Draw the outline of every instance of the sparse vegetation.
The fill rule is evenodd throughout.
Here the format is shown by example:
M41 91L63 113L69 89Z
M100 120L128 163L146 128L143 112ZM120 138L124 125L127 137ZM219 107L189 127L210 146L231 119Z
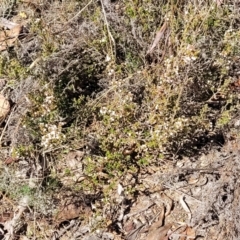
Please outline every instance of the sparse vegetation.
M11 210L2 209L3 213L12 210L24 196L29 196L29 209L39 223L38 230L32 225L32 221L24 219L28 227L13 234L25 235L30 239L50 239L55 228L66 221L81 215L85 222L91 222L92 231L109 227L123 237L125 233L116 223L118 218L113 214L117 199L115 195L119 184L124 188L126 199L133 203L139 193L147 191L141 182L139 177L161 167L166 168L186 157L193 157L207 152L212 145L224 144L224 134L231 132L230 127L239 107L239 62L240 58L238 8L236 1L203 1L158 1L154 0L134 1L79 1L75 0L65 1L30 1L26 0L16 1L5 0L0 12L0 16L12 22L23 25L23 30L13 45L0 53L0 76L5 82L1 89L1 93L8 98L11 104L11 111L1 126L1 155L2 159L0 176L1 180L0 188L1 194L11 200L12 204ZM78 198L74 208L66 211L78 213L72 217L65 214L66 208L64 200L71 197ZM89 221L87 210L78 210L83 206L92 209L94 217ZM48 229L45 237L41 233L44 229ZM64 209L60 219L56 216ZM47 222L53 227L50 231ZM158 33L160 38L156 41Z

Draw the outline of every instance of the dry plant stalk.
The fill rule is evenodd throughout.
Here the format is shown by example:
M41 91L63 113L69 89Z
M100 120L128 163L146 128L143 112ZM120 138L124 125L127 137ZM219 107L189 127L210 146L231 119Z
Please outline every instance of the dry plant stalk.
M115 41L111 32L110 29L106 14L106 12L104 6L103 1L101 0L102 11L104 16L104 20L107 28L108 35L110 42L111 54L114 59L116 58L116 50Z
M82 13L93 1L94 0L90 0L80 11L65 23L63 27L59 30L55 32L52 33L54 34L58 34L66 30L66 27Z
M21 219L22 216L24 212L28 207L29 202L30 200L28 196L24 196L20 201L16 211L13 218L10 220L6 222L5 221L4 227L8 232L5 236L4 240L10 240L14 239L14 235L19 227L20 226L22 226Z

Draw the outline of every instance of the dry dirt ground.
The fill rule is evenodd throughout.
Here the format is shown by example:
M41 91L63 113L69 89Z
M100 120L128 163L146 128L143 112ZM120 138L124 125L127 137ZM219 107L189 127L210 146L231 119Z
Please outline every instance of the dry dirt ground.
M92 233L85 233L87 226L81 226L77 229L68 231L72 234L81 234L78 238L76 236L71 239L126 239L128 240L141 239L154 240L152 239L163 240L172 239L176 240L191 239L214 239L218 240L227 239L239 239L239 168L239 154L240 140L232 137L221 147L215 147L206 154L202 154L200 157L184 158L176 163L163 165L153 169L148 169L136 176L136 182L139 186L139 193L136 198L130 200L125 198L124 189L121 183L115 197L116 206L109 214L114 214L113 221L109 223L109 228L107 232L96 231Z
M240 161L239 157L240 139L236 138L234 132L238 131L238 120L236 120L233 129L226 137L226 141L223 146L213 145L211 150L206 154L191 158L185 157L175 163L159 164L159 167L149 168L136 175L129 174L119 182L118 189L113 191L111 205L104 203L102 211L97 218L94 213L99 200L98 195L93 202L93 197L81 202L78 197L69 199L69 205L64 207L55 221L46 218L38 219L35 226L31 211L24 203L24 198L15 211L8 211L11 207L11 200L2 194L1 201L1 239L43 239L37 236L28 238L33 230L40 232L45 231L45 239L81 239L86 240L115 239L138 240L136 239L160 240L210 239L214 240L231 239L239 239L239 180ZM134 198L129 199L125 190L129 184L134 184L137 190ZM93 225L98 219L109 219L108 226L99 226Z
M224 146L213 149L208 153L195 158L184 158L175 165L153 169L150 170L138 178L139 183L143 185L145 190L139 195L131 207L126 204L125 208L130 208L123 214L118 216L116 223L125 235L124 239L163 239L239 239L239 147L240 142L238 138L227 141Z

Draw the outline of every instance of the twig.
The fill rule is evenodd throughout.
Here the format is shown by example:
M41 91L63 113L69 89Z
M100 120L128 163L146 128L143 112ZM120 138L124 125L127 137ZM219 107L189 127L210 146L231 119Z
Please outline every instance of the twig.
M8 2L3 4L7 4L7 8L2 14L5 18L9 18L9 17L13 11L14 7L15 3L16 5L16 0L11 0Z
M13 113L16 108L17 105L15 105L13 109L12 109L7 121L2 131L0 138L0 146L1 148L2 139L8 125L10 120Z
M198 199L180 190L167 185L162 185L165 187L172 190L187 196L200 203L201 203L203 202Z
M73 17L66 22L68 23L65 23L61 30L57 31L58 32L53 32L53 34L57 34L60 33L65 30L65 27L70 23L82 13L93 1L94 0L91 0L87 3L89 4L87 4Z
M63 229L59 232L57 234L57 238L54 234L52 237L52 240L54 240L58 239L64 235L67 231L75 225L75 221L73 219L68 226Z
M101 0L102 10L104 17L104 19L107 29L110 42L111 52L112 58L113 56L115 60L116 57L116 52L115 41L110 30L108 20L107 22L106 12L104 6L103 1Z
M126 86L130 86L131 85L127 82L126 84L125 81L129 80L134 77L134 76L138 74L137 73L131 74L130 75L123 79L121 79L122 85L120 86L115 85L110 87L110 88L102 92L102 94L98 97L88 104L89 107L98 106L99 102L110 93L113 92L115 92L113 91L117 89L115 88L118 88Z
M20 202L12 220L5 222L4 227L8 232L5 236L5 240L9 240L14 238L13 237L14 233L16 233L19 227L19 221L20 223L20 228L22 225L20 220L24 212L27 208L29 203L29 197L27 195L23 197Z
M127 218L131 217L135 215L145 211L149 209L150 208L156 204L154 203L150 203L147 207L143 208L142 209L132 213L127 214L124 218L126 217Z
M191 211L188 205L185 200L185 196L183 195L181 195L179 199L179 202L187 214L188 214L189 222L191 221L192 215Z

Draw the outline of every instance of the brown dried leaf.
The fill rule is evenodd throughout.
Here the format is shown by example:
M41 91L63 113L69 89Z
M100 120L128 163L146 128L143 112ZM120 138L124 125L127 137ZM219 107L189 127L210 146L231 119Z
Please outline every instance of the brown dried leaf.
M153 50L157 45L161 38L163 38L164 34L165 33L168 26L167 22L165 21L161 28L156 34L156 36L152 45L148 51L147 54L151 53Z
M147 235L146 240L167 240L168 238L167 234L168 232L172 226L171 222L170 224L169 222L168 224L153 231L152 231Z
M162 227L164 220L165 214L165 210L164 206L162 206L162 210L160 215L158 221L155 222L150 226L149 231L150 232L155 230L161 227Z
M194 229L190 227L186 227L185 231L184 231L180 234L182 235L179 240L192 240L196 238L196 233Z
M0 124L3 121L9 112L10 110L10 105L8 100L1 94L0 95Z
M191 228L192 227L188 227L187 226L186 233L188 237L188 239L195 239L196 237L196 233L195 229Z
M6 50L8 48L13 46L15 41L16 41L19 35L22 30L22 26L20 25L16 25L16 26L12 28L9 30L4 30L0 31L0 51Z
M0 217L0 222L3 223L10 220L11 218L12 220L13 214L14 213L5 212L1 214Z
M230 84L230 89L234 91L238 91L239 93L240 89L240 79L239 77L236 81Z
M152 207L152 206L156 204L154 203L153 202L149 197L145 196L140 196L138 199L136 204L132 206L130 213L127 214L127 217L131 217L141 213L147 210Z
M5 159L4 164L8 165L17 161L17 158L11 157L9 157Z
M199 175L201 176L197 175L193 175L188 179L188 183L192 185L199 186L203 186L208 182L208 178L205 176Z
M166 205L166 209L165 216L168 216L170 213L172 209L173 205L173 200L169 197L163 192L161 192L161 197Z
M137 228L136 228L132 230L127 234L126 239L127 240L136 240L139 234L139 233L144 226L144 224L139 225Z
M78 151L73 151L69 152L66 156L66 164L68 168L72 171L78 169L79 169L80 172L82 172L82 164L81 162L84 156L84 152Z
M60 223L69 220L79 217L80 213L90 212L90 208L86 206L83 206L83 204L78 204L72 203L65 206L63 206L57 215L56 219L57 223Z
M184 235L188 226L186 225L181 225L183 226L179 226L176 230L175 228L174 230L170 235L171 238L172 236L174 240L175 239L175 235L176 236L178 240L179 240L178 236L179 238L179 235L181 240L181 237L185 237L185 235Z
M124 224L124 228L123 228L125 232L129 233L129 232L133 231L135 226L134 227L134 223L133 220L129 220L131 221L126 222L126 224Z
M70 161L75 160L81 161L84 156L84 152L80 151L73 151L69 152L66 156L66 161Z

